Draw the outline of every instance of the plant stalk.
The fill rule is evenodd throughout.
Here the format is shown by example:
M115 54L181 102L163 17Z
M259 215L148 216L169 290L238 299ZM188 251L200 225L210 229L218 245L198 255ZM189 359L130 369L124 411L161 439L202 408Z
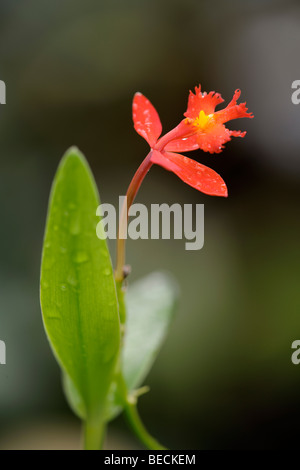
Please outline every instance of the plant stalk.
M162 445L153 437L149 433L142 422L137 409L136 403L126 402L125 408L124 410L128 421L132 429L140 441L144 444L147 449L152 450L167 450L167 448Z
M122 282L124 278L125 252L125 235L127 231L128 215L129 210L145 177L150 169L152 165L151 159L152 151L151 150L141 164L135 174L128 188L121 212L121 217L120 217L118 234L117 245L117 259L115 273L115 278L117 282Z
M84 423L83 427L84 439L84 450L101 450L103 447L105 436L106 430L106 426L104 422L92 420L87 419Z

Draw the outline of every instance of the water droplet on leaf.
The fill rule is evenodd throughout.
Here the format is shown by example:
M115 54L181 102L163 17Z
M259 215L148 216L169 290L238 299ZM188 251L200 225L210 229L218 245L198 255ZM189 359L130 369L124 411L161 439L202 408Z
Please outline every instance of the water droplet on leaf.
M74 256L74 260L75 262L80 264L81 263L87 262L89 258L86 252L82 251L77 251Z
M78 282L75 276L71 274L70 274L67 279L67 281L71 286L76 287L78 283Z

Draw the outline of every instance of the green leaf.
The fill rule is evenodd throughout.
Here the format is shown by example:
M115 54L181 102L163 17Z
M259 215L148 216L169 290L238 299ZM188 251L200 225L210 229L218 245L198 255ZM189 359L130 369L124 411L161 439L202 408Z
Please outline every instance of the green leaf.
M65 395L72 410L80 419L85 420L87 416L86 408L82 398L75 386L72 380L66 372L62 372L62 378L63 388Z
M151 368L168 331L177 304L178 292L177 286L173 279L169 275L159 272L155 272L129 286L128 291L125 296L127 307L127 311L126 330L124 340L122 355L122 368L121 375L117 375L114 382L111 385L106 413L106 421L114 419L123 409L124 405L124 401L127 397L127 390L132 391L141 384ZM119 295L123 297L123 293L120 288Z
M120 329L117 298L110 257L105 240L97 239L96 228L99 219L96 215L96 210L100 202L94 179L85 158L76 148L72 148L64 156L59 166L53 185L50 199L42 259L41 280L41 304L45 329L55 356L64 372L64 386L71 405L81 417L97 417L103 414L108 392L113 376L119 353L120 339Z
M152 366L166 335L175 310L178 293L177 286L170 276L159 272L151 274L129 287L127 297L127 317L122 360L122 370L125 381L129 390L131 390L141 385Z

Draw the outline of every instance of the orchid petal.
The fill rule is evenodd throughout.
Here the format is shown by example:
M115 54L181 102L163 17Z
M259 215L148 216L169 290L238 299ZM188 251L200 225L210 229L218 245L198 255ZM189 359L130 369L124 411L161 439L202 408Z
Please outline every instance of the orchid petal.
M171 141L165 146L164 150L174 152L184 152L191 151L199 149L199 145L197 141L197 135L196 134L180 139L176 139Z
M241 94L241 92L238 88L235 92L233 97L231 101L227 106L227 107L222 110L218 111L214 114L214 118L216 122L222 124L230 120L247 117L248 118L252 118L254 117L252 113L248 113L248 109L245 103L236 104Z
M158 139L162 131L162 125L158 113L150 102L145 96L140 93L136 93L134 97L132 107L133 111L133 115L134 127L137 133L143 137L148 143L152 147L154 146Z
M195 94L190 91L187 110L184 114L186 117L194 119L198 116L201 110L205 112L208 115L214 113L215 107L224 101L220 94L212 91L207 94L206 92L201 93L201 87L199 84L199 87L195 87Z
M159 152L154 150L151 157L152 163L157 164L174 173L183 181L197 190L209 195L228 197L226 185L222 178L213 170L183 155L169 152Z
M204 132L198 132L197 137L197 141L200 149L211 154L216 153L221 153L224 147L225 143L231 140L231 131L222 124L215 124L210 127Z

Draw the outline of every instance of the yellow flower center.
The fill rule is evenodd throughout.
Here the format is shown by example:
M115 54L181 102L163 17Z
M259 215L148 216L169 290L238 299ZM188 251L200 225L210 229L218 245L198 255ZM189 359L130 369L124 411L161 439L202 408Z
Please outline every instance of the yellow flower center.
M197 118L191 119L189 118L187 119L188 123L200 130L205 130L208 126L214 122L214 114L212 114L206 115L204 111L202 109L199 114Z

